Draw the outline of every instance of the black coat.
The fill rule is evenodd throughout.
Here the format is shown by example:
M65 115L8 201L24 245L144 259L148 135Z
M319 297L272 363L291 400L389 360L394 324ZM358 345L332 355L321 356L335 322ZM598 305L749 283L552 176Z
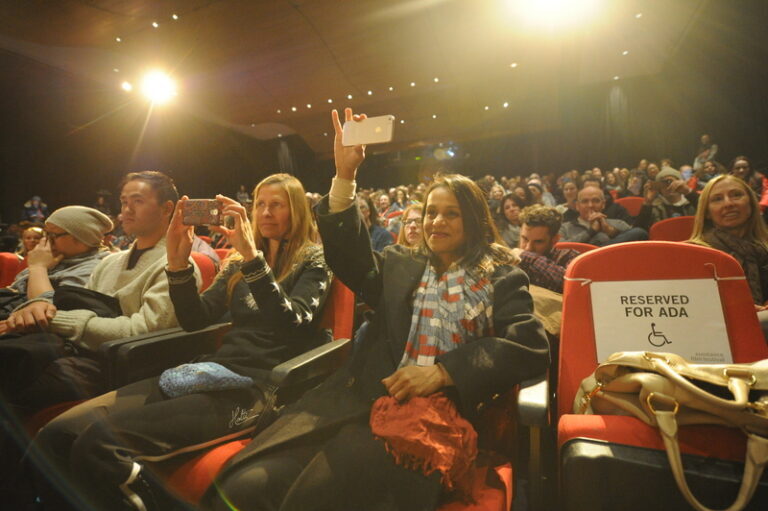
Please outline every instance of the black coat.
M235 286L230 296L227 289L232 276L241 271L246 274L261 271L267 266L263 256L246 263L234 260L221 270L209 288L199 295L193 278L182 278L192 274L192 268L170 274L169 293L180 325L187 331L198 330L219 321L227 311L231 314L232 328L223 338L220 346L215 353L202 356L194 361L214 361L239 374L263 382L268 380L271 369L276 365L328 341L330 337L324 329L319 328L323 308L330 289L330 271L324 262L320 247L306 248L303 258L278 285L272 272L248 283L243 277Z
M319 387L308 393L294 405L287 407L276 422L262 432L229 463L228 469L261 455L275 451L288 442L292 445L301 437L312 438L327 437L349 422L367 420L372 402L387 392L380 380L395 372L402 358L411 322L413 294L427 263L426 258L400 245L389 246L380 254L372 251L367 231L354 206L334 214L328 214L327 196L316 208L326 261L338 278L376 311L375 315L361 343L351 360ZM532 313L533 305L528 289L528 278L519 268L500 265L490 278L494 287L493 323L496 336L479 338L437 357L455 382L457 404L463 415L471 419L480 403L524 380L544 373L549 363L549 350L544 329Z

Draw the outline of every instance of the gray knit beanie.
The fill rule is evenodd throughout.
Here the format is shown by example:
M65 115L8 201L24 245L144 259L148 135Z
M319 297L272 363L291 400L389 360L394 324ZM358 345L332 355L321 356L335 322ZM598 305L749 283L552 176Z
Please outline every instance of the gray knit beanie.
M677 180L682 180L682 174L678 170L668 166L664 166L659 173L655 176L655 181L660 181L667 177L672 177Z
M50 223L56 225L70 234L75 238L86 245L91 247L95 247L99 246L104 235L113 229L113 224L109 217L97 210L89 207L81 206L66 206L55 211L46 219L46 223Z

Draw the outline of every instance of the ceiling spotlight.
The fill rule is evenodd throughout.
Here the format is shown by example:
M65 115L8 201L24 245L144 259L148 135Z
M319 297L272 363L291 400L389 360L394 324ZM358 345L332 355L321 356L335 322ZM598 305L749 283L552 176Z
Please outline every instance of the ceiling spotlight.
M410 86L413 87L417 86L416 85L416 83L414 82L410 82Z
M133 88L132 84L131 83L127 81L123 81L121 84L121 88L126 92L131 92Z
M165 73L161 71L151 71L144 76L142 83L142 91L149 100L156 104L162 104L167 102L177 95L176 85L172 79Z
M277 109L276 113L277 112L279 114L281 114L281 112L282 114L281 109Z
M504 107L502 108L508 108L509 104L508 102L504 102L502 106Z
M280 138L282 138L282 134L280 133L278 133L277 137Z
M403 120L402 118L400 121L400 124L404 124L405 122L404 118Z
M568 25L573 26L593 18L597 13L601 0L547 0L525 1L519 0L510 3L516 7L518 17L532 27L543 27L551 29Z
M291 107L291 111L295 112L297 111L297 107L293 106Z
M484 105L484 110L487 111L491 108L487 105L485 107Z
M439 81L439 78L437 77L436 77L432 80L436 83L440 82Z
M617 79L618 81L620 77L617 75L613 77L613 80L617 81Z
M325 132L324 131L323 136L327 137L329 135L327 134L329 133Z
M369 96L373 94L374 93L370 90L368 90L367 92L367 96L368 94Z
M394 89L393 85L392 87L391 85L388 89L389 91L393 91Z
M155 20L153 23L152 21L152 25L154 28L158 28L159 26L159 25Z
M180 17L176 14L172 14L172 16L171 16L173 20L178 20L179 18Z
M512 68L516 68L518 65L518 63L514 62L510 64L511 69Z
M306 106L309 110L310 108L311 110L312 106L311 104L307 104Z
M637 19L638 19L642 18L643 14L640 12L635 15L636 20Z
M432 118L435 119L437 118L437 114L434 114L433 113Z
M626 56L627 54L628 56L629 52L628 50L624 50L622 53L622 55Z
M119 69L117 68L113 68L113 72L118 73L119 71Z
M120 37L116 37L115 40L115 41L119 43L123 41L122 40Z
M352 94L348 94L347 97L347 99L351 100L353 98Z
M333 101L330 97L327 101L329 104L333 103Z
M255 123L250 123L252 124L249 126L254 127L257 125Z

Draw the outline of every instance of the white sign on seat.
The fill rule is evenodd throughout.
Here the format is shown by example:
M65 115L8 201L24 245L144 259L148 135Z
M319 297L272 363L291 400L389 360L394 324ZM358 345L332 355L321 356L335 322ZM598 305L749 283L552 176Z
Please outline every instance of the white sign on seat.
M718 286L714 279L687 279L683 280L656 280L605 282L594 282L590 284L592 307L598 362L602 362L613 353L621 351L645 351L672 352L697 363L731 363L732 359Z

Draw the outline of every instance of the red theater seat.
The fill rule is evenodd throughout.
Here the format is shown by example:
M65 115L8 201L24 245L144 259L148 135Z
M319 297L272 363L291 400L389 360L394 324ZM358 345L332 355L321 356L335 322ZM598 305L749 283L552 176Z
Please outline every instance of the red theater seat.
M26 266L26 262L21 260L15 253L5 252L0 252L0 287L6 287L13 283L16 275Z
M690 239L693 230L694 216L681 216L665 219L657 222L652 225L649 232L649 239L656 241L670 241L681 242Z
M218 248L214 249L217 254L222 262L228 257L231 251L231 249L225 248Z
M202 281L200 292L205 291L212 283L216 275L216 268L214 262L207 256L201 253L196 252L192 252L191 256L201 273Z
M628 212L631 216L635 217L639 214L642 207L644 203L644 197L624 197L624 198L615 199L615 203L620 205L624 207Z
M581 255L571 263L566 273L559 360L559 375L557 395L558 445L560 461L560 508L568 510L593 509L689 509L673 479L658 431L633 417L621 416L580 415L572 413L574 398L582 379L592 373L598 364L591 301L591 283L605 281L626 281L628 293L633 281L680 279L712 279L716 275L733 362L750 362L768 358L768 349L756 317L749 288L739 264L729 255L709 248L679 243L650 241L609 246ZM741 477L746 438L738 429L715 426L682 426L679 436L687 477L694 493L708 505L720 508L730 505ZM766 509L768 505L768 482L765 477L749 509Z

